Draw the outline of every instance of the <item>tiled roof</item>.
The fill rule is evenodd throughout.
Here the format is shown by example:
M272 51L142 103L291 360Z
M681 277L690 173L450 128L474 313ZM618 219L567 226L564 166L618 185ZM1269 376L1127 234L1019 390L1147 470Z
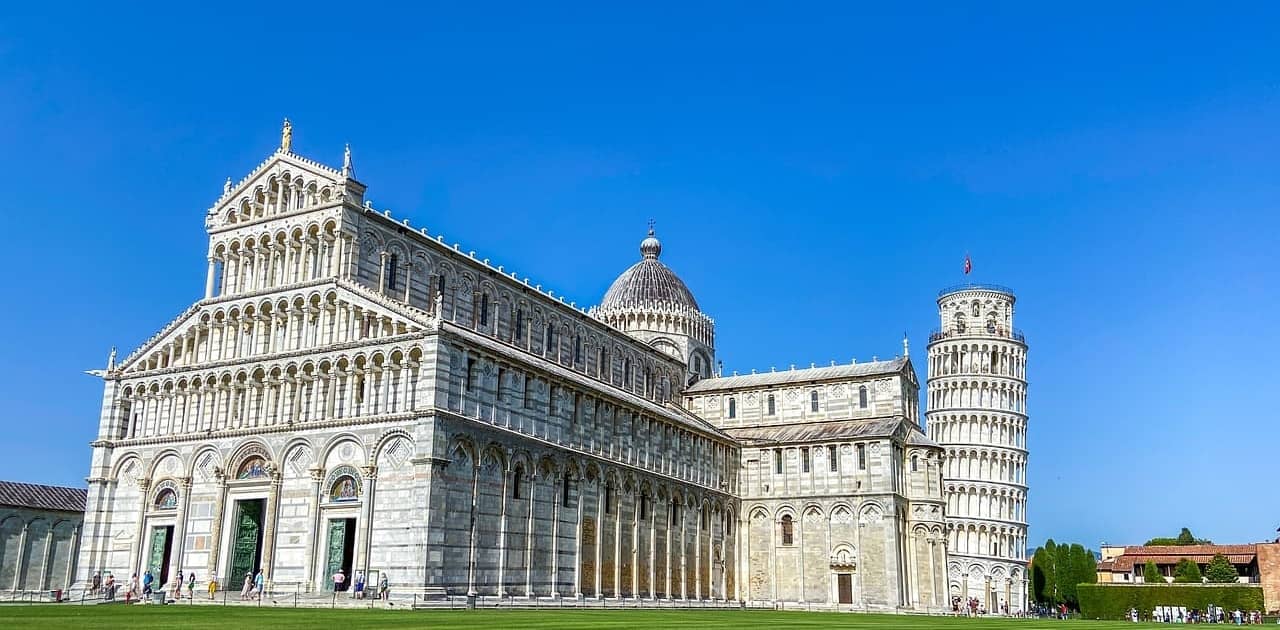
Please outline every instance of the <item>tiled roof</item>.
M88 490L81 488L74 488L5 481L0 481L0 505L36 509L69 512L84 512Z
M921 431L911 431L908 435L907 445L916 446L924 446L941 448L941 445L934 441Z
M1150 561L1163 565L1175 564L1180 560L1186 558L1200 564L1208 564L1215 555L1222 554L1233 564L1250 564L1256 560L1256 545L1251 544L1235 545L1138 546L1126 546L1124 553L1113 560L1112 571L1131 571L1136 566Z
M734 438L747 442L761 441L772 442L808 442L838 439L862 439L892 436L904 420L898 417L859 420L814 422L734 428L728 426L723 430Z
M647 257L623 272L613 283L607 291L600 305L601 309L653 308L659 305L677 305L698 311L698 305L692 294L683 281L668 267L654 258Z
M896 358L891 360L792 370L737 376L703 379L686 389L684 393L699 393L723 390L762 387L808 382L831 380L897 373L908 361L904 358Z

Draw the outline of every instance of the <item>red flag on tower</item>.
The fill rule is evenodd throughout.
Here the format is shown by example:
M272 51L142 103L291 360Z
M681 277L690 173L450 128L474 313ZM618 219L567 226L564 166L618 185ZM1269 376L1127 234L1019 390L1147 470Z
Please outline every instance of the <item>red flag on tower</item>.
M967 276L972 270L972 265L970 257L966 252L964 263L964 272Z

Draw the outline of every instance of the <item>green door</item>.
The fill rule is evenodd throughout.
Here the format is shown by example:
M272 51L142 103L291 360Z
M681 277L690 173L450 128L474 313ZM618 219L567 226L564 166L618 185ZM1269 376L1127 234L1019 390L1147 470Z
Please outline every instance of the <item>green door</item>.
M344 567L344 562L347 520L343 519L328 520L327 556L325 582L329 591L335 587L331 577Z
M160 572L168 565L167 556L169 527L153 527L150 546L150 551L147 561L147 565L142 569L152 571L154 576L158 581L163 580L165 576Z
M237 501L235 538L233 538L231 572L226 576L228 585L241 585L246 574L257 572L261 545L261 529L264 501L260 500Z

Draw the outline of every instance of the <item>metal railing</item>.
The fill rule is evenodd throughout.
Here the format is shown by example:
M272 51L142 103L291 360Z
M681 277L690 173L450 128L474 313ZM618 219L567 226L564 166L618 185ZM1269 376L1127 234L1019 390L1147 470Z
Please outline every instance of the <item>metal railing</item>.
M1012 289L1001 285L985 283L968 283L950 286L939 291L938 298L953 293L969 290L987 290L1007 294L1011 296L1015 295Z
M944 330L933 330L928 338L930 343L950 338L971 337L995 337L1012 339L1020 343L1026 343L1025 334L1019 329L1015 328L1011 329L997 326L993 330L989 330L984 326L973 326L961 331L953 328Z

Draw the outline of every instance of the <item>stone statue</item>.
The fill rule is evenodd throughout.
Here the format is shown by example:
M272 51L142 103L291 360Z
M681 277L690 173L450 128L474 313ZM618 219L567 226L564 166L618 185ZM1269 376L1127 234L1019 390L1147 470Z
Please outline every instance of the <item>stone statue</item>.
M443 320L443 292L437 292L434 299L434 313L435 319L438 323Z
M292 132L292 127L290 122L286 117L283 123L280 150L287 152L291 152Z
M112 346L109 353L107 364L107 370L114 369L116 359L117 351L116 347Z
M233 187L232 181L229 176L224 183L223 192L224 195L230 193L232 190L232 185Z
M346 144L344 150L344 160L342 170L343 177L351 178L353 174L353 169L350 145Z

